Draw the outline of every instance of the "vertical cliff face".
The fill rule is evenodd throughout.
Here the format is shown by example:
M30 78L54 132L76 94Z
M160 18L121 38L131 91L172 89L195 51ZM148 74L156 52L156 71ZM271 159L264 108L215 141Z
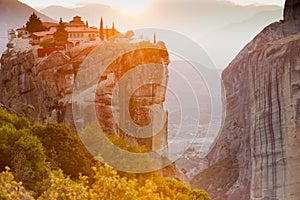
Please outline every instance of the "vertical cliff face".
M142 127L151 123L150 108L157 107L159 112L163 111L162 105L165 99L165 87L158 86L161 84L166 86L168 79L168 72L167 68L169 61L169 56L165 46L161 41L156 44L145 42L132 43L126 39L117 41L112 41L100 46L92 43L87 45L76 47L69 51L57 51L44 58L36 58L36 50L29 45L27 40L19 39L10 42L15 46L5 51L1 58L0 79L0 103L15 113L28 117L33 122L37 121L44 123L51 121L56 121L65 124L70 127L73 132L76 132L72 110L72 98L74 85L78 71L81 67L85 74L82 83L91 81L90 78L94 72L102 67L108 67L96 83L98 87L96 94L91 101L95 101L98 120L103 126L106 132L114 134L122 134L128 137L119 126L113 115L113 110L119 110L118 115L124 115L124 111L126 107L122 102L125 98L123 94L115 98L117 100L116 105L112 105L112 93L118 82L128 72L141 65L150 63L159 65L158 68L145 67L134 74L132 78L122 85L126 88L119 91L126 91L139 81L152 77L156 82L136 89L133 93L127 93L130 116L125 117ZM158 149L163 146L167 145L167 122L165 119L162 131L151 139L151 137L139 140L142 144L146 144L150 149ZM87 65L81 66L93 50L98 60L93 60ZM109 61L116 54L118 55L114 61L106 66L101 64ZM159 125L160 121L159 117L154 117L153 126ZM89 112L82 116L78 116L82 119L89 119ZM124 119L120 119L121 123L125 123Z
M125 137L129 140L135 140L141 144L148 146L148 149L157 150L167 145L167 114L163 109L163 104L165 100L167 81L168 83L168 73L169 55L166 48L162 42L155 44L148 42L141 44L128 44L122 50L111 46L106 48L113 50L112 54L107 54L110 58L114 53L118 57L107 66L101 64L95 67L106 68L101 76L97 86L96 99L96 107L97 117L100 123L104 128L107 133L116 134ZM153 131L153 136L140 134L140 129L148 129L144 134L148 134ZM159 131L158 133L155 132L156 126ZM104 55L101 59L107 60Z
M294 20L298 19L299 21L300 17L300 2L297 0L286 0L285 4L284 13L284 19L287 20Z
M300 38L299 1L287 1L284 14L285 20L268 26L246 46L223 72L222 77L225 90L223 98L226 115L224 119L224 124L218 136L208 155L210 168L222 166L222 160L233 157L237 159L238 167L237 176L232 176L230 181L228 175L233 173L234 168L230 169L217 178L233 184L226 188L215 188L213 182L206 183L208 191L214 199L299 199L300 193L300 148L299 144L300 136L299 106L300 102ZM199 181L209 171L205 171L194 178L193 186L203 186L205 182L201 183Z
M53 53L47 57L43 58L37 58L35 52L36 50L29 45L27 40L19 39L14 39L15 46L5 51L1 57L0 82L1 95L0 98L0 103L9 108L14 112L20 115L28 117L33 122L40 121L38 122L44 123L51 121L63 122L70 126L74 131L71 102L74 79L80 64L86 56L96 45L92 45L75 49L71 52L58 51Z
M55 121L66 124L74 133L81 129L79 124L85 122L90 125L95 122L95 118L101 125L105 132L124 136L133 144L139 143L147 146L152 150L160 150L167 148L167 124L168 116L163 107L168 79L169 54L163 42L154 43L143 41L134 43L125 38L113 40L102 44L92 43L72 48L70 51L56 51L43 58L36 58L36 49L29 45L27 40L17 39L10 41L11 45L4 53L1 58L0 73L0 106L6 107L12 112L27 117L33 122L46 123L50 121ZM140 129L149 126L150 134L153 130L153 135L142 136L137 134L138 130L130 132L124 131L120 124L126 124L131 121ZM174 164L160 171L165 176L187 180L176 168ZM76 99L74 94L78 86L82 99ZM80 115L74 115L76 108L80 109L84 107ZM96 117L91 117L90 110L96 111ZM100 72L101 76L95 78L94 74ZM114 91L117 86L119 87L115 96Z

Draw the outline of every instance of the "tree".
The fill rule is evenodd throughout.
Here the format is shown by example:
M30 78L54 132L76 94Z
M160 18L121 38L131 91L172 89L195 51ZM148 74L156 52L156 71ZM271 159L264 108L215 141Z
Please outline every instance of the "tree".
M62 124L53 123L49 123L45 126L41 125L35 125L32 129L32 134L38 137L41 142L46 149L45 153L47 157L47 161L50 162L52 168L57 169L59 168L63 170L64 174L72 177L70 178L78 178L79 173L89 176L93 176L91 168L95 163L94 159L85 148L82 143L78 135L72 133L66 126Z
M28 31L30 33L42 31L45 31L47 27L43 26L42 22L38 16L33 12L30 17L26 24L26 31Z
M55 45L54 41L50 39L45 39L47 40L44 40L40 42L40 46L42 46L44 48L50 48L55 46Z
M102 17L101 16L100 25L99 36L101 41L104 41L104 34L103 21Z
M31 127L27 119L25 117L20 118L14 115L7 114L4 110L0 108L0 171L4 170L6 166L10 167L17 181L22 181L25 187L29 188L34 190L38 183L47 175L49 169L46 162L46 158L42 144L37 137L32 135L30 132Z
M110 39L109 38L109 34L108 27L106 24L106 40Z
M120 199L127 200L135 199L146 200L150 199L157 200L211 200L205 191L199 190L192 190L187 186L176 180L159 176L158 173L123 175L119 172L105 164L96 163L84 147L77 134L72 134L68 128L64 125L54 123L50 123L45 126L41 125L37 125L31 126L28 120L24 117L20 118L15 115L10 115L0 108L0 199L33 199L34 196L37 200L60 199L107 199L116 200ZM133 152L145 152L147 147L129 144L125 139L107 135L110 141L121 148ZM93 142L97 138L91 133L95 130L91 126L85 134L91 134L88 142ZM121 157L117 157L113 154L109 155L123 162ZM50 162L52 170L50 170L46 159ZM99 148L106 148L104 145Z
M114 36L116 31L115 32L114 22L112 22L112 36Z
M63 46L63 48L68 41L68 33L65 29L65 26L62 20L62 18L60 18L59 24L55 33L54 32L54 37L56 45L57 46Z

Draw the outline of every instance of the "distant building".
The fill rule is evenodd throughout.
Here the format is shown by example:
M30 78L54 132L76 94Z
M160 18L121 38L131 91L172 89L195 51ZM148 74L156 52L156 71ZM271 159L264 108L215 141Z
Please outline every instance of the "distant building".
M114 26L114 22L112 22L112 27L110 30L107 25L105 29L104 30L103 23L103 19L101 16L100 25L99 32L99 36L100 40L108 40L108 39L113 37L119 34L120 34L120 32L116 30ZM103 38L101 38L101 35L103 35Z
M115 29L113 24L112 27L113 28L110 28L106 27L104 35L107 41L109 38L111 38L121 33Z
M11 40L15 38L16 38L16 33L14 29L9 29L8 32L8 39Z
M28 34L27 30L26 32L26 28L24 25L23 27L16 29L18 36L18 37L23 36Z
M69 29L71 28L66 28L66 29L68 33L68 40L71 42L78 42L91 41L96 40L96 37L98 32L97 28L81 28L77 27L79 28L75 28Z
M54 32L52 31L39 31L41 32L36 32L32 33L30 40L30 42L29 43L33 45L39 45L40 43L41 42L45 40L53 40L54 38Z
M48 22L43 22L43 27L44 25L47 29L47 31L34 32L31 34L29 43L32 45L40 45L40 41L41 42L45 40L53 40L54 38L54 33L55 33L57 29L58 23Z
M69 21L70 22L66 24L65 23L66 27L70 28L71 27L77 27L77 28L81 27L85 27L85 23L82 21L80 16L77 16L73 17L73 20Z
M86 24L82 21L80 16L75 16L70 22L65 24L66 28L66 30L68 33L68 38L69 42L76 43L81 43L87 41L91 41L96 40L96 37L98 33L98 29L95 27L88 27L88 21Z
M58 24L59 23L49 22L43 22L42 25L43 23L43 27L44 25L47 29L48 30L54 32L56 32Z
M86 21L86 23L83 22L80 16L74 16L72 20L64 23L65 25L65 29L68 33L68 41L74 45L80 43L90 41L94 41L99 35L99 29L96 27L89 27L88 25L88 21ZM53 40L54 38L54 33L55 33L57 29L58 23L48 22L43 22L43 26L47 27L47 31L36 32L32 33L31 37L30 38L30 44L34 45L38 45L44 40ZM120 32L116 30L113 23L111 28L105 27L107 28L102 30L104 30L104 34L105 40L107 40L112 37L118 34L120 34ZM17 29L20 34L24 34L26 30L25 31L25 26L21 28Z

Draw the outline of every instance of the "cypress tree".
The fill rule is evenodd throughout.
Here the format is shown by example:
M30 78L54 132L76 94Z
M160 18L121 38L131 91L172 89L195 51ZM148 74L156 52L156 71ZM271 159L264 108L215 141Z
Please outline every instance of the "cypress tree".
M102 17L101 16L100 25L99 36L101 41L104 41L104 34L103 21Z
M64 46L68 41L68 33L65 29L65 26L62 20L62 18L60 18L60 20L59 24L57 28L57 30L54 34L54 36L55 42L57 46Z
M107 25L106 27L106 38L108 41L109 37L109 33Z

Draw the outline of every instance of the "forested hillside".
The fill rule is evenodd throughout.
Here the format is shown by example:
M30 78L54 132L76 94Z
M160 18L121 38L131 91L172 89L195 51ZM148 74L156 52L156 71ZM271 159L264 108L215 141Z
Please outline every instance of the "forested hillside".
M71 133L69 129L63 124L51 123L44 125L39 124L31 125L26 117L20 117L9 114L0 107L0 199L110 199L149 199L153 200L158 199L201 199L205 200L210 199L207 193L201 190L193 190L179 181L159 176L157 172L145 174L130 174L118 172L105 164L98 162L88 153L77 135ZM121 138L114 138L114 143L124 143ZM131 148L130 146L126 149L135 149L135 151L139 151L138 147Z

